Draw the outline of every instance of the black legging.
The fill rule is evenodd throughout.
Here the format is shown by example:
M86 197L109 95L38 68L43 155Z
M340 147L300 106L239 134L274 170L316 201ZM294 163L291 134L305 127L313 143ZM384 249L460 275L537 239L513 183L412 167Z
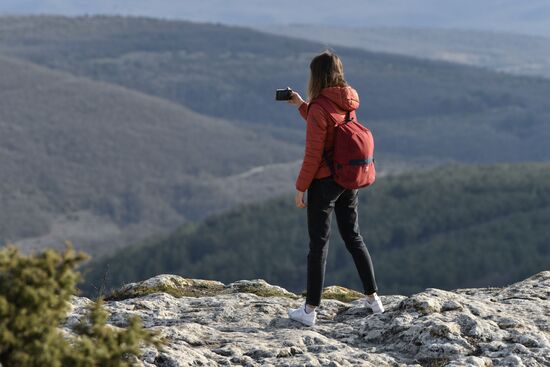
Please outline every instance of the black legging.
M371 257L360 233L357 210L358 202L358 190L347 190L335 183L332 177L313 180L308 190L307 197L308 231L310 240L309 247L307 277L307 294L306 303L317 307L320 303L323 285L333 209L334 209L340 234L345 243L347 250L351 253L363 285L365 295L377 292L377 287Z

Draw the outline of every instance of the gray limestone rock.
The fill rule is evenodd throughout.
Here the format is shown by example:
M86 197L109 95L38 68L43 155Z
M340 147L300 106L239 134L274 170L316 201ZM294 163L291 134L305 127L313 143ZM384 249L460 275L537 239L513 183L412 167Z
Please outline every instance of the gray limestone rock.
M306 327L288 319L287 310L303 303L304 299L282 288L270 285L263 280L241 281L226 285L218 282L187 279L171 275L161 275L145 281L126 285L105 303L110 314L109 323L116 327L126 327L130 316L139 315L147 328L158 330L170 343L162 350L145 346L140 363L142 367L224 366L452 366L550 366L550 270L503 288L463 289L448 291L430 288L411 296L381 296L387 312L376 316L363 305L364 299L357 299L357 292L340 287L327 289L325 295L336 294L335 299L323 299L316 326ZM82 316L89 299L74 296L71 311L63 327L67 333Z

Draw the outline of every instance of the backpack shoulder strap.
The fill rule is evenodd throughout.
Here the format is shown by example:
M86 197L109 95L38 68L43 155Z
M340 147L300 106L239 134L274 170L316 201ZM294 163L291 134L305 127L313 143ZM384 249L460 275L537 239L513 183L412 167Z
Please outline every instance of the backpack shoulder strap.
M322 96L319 96L312 101L308 106L308 111L312 104L317 103L329 116L329 117L333 122L335 126L341 125L353 120L355 116L355 111L350 112L348 111L345 115L345 119L346 120L342 121L342 113L338 112L333 104L329 99ZM323 149L323 157L327 164L333 177L337 177L336 176L333 159L329 155L327 150ZM352 112L354 117L350 117Z

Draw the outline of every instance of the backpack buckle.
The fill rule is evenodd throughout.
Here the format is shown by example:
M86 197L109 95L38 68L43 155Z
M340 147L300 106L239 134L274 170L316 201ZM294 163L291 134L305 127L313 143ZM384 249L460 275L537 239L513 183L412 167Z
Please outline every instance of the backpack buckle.
M345 122L349 122L353 120L353 118L351 118L350 113L350 111L347 111L346 114L345 118Z

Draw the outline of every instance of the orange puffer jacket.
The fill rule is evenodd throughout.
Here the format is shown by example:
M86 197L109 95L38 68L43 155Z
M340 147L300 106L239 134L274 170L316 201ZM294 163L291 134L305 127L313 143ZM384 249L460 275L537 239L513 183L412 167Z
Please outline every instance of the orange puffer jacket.
M325 149L330 158L332 154L334 142L334 125L327 112L325 112L319 104L313 103L309 109L308 103L304 102L299 108L299 112L306 122L307 125L305 151L302 167L296 182L296 189L303 192L308 189L313 179L327 177L331 175L329 167L322 156ZM320 95L330 99L337 108L344 114L348 111L356 110L359 106L359 98L356 90L349 86L345 87L330 87L322 89Z

